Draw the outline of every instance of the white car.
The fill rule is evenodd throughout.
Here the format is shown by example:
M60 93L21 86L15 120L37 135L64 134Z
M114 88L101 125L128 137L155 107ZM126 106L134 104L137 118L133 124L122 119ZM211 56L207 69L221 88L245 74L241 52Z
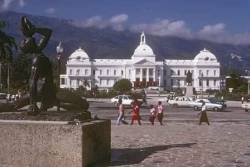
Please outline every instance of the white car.
M203 102L205 102L205 103L207 110L220 111L222 111L224 109L223 106L224 105L213 103L212 103L207 99L198 99L193 102L191 104L195 111L196 110L200 110Z
M249 109L250 111L250 102L245 102L242 104L242 108L247 112Z
M115 104L115 105L118 104L119 99L122 99L122 104L125 105L132 105L133 101L134 101L131 96L127 95L117 95L119 96L115 96L115 97L111 99L111 102Z
M168 103L171 105L173 105L173 107L192 107L193 98L191 97L180 96L178 97L173 98L175 99L169 100L168 99Z

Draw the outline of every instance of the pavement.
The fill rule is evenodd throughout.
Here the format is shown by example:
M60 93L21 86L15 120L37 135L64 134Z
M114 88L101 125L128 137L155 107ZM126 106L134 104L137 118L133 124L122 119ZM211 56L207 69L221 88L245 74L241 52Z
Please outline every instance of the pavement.
M250 132L249 134L250 123L213 123L209 126L205 124L200 126L195 123L178 123L174 122L172 123L168 123L161 126L157 123L155 126L147 125L119 125L121 126L112 125L112 144L111 142L112 150L112 160L110 166L121 166L125 167L128 166L139 167L143 166L148 167L250 167Z
M115 125L117 114L117 107L110 103L100 102L90 102L90 110L93 115L97 114L101 118L111 119L111 138L112 156L111 163L107 166L124 167L180 167L250 167L250 112L246 112L238 107L228 107L226 112L207 112L210 123L209 127L207 124L198 125L199 119L196 112L191 108L173 108L169 105L165 105L165 115L162 127L157 120L153 127L148 121L149 115L149 110L148 106L143 105L141 109L142 125L138 125L136 121L134 125ZM130 123L130 108L126 108L125 113L127 122Z
M204 124L198 126L198 112L190 108L174 108L170 106L164 101L165 112L164 115L163 127L157 121L153 127L148 120L150 114L148 105L143 105L141 109L142 124L140 127L136 121L134 125L115 125L117 114L117 107L112 104L106 98L106 101L100 100L94 100L90 101L90 106L89 110L92 114L92 116L96 115L100 118L111 119L111 148L112 153L111 162L108 166L121 167L171 167L250 167L250 112L246 112L239 107L240 102L229 102L231 105L227 108L225 112L207 112L210 125ZM130 122L130 108L125 108L126 122ZM148 102L155 105L160 98L154 98Z

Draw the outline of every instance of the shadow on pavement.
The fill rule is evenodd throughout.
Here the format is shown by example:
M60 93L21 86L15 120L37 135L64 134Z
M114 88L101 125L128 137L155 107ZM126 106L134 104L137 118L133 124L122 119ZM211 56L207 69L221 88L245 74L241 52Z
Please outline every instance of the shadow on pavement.
M127 165L138 164L141 162L150 155L155 153L158 151L166 150L172 148L182 147L186 147L191 148L192 144L193 145L197 143L184 143L186 144L181 144L163 145L149 147L139 148L130 148L116 149L112 149L112 157L111 164L108 166L114 166Z

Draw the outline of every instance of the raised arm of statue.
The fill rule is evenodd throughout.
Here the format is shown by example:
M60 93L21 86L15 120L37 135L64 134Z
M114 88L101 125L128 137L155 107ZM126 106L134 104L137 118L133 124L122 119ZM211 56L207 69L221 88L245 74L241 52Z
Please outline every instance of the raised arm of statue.
M36 27L30 22L26 16L23 16L21 19L21 29L23 33L26 38L27 39L24 39L22 46L23 50L27 51L28 52L41 52L46 46L51 36L52 32L52 30L47 28L42 28ZM35 39L33 36L36 32L37 33L41 35L41 39L40 39L38 44L36 44Z

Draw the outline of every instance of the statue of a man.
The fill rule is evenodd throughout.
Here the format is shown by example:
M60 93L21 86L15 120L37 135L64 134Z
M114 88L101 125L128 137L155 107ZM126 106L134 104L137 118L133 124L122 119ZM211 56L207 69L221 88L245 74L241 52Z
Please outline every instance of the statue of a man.
M46 46L51 36L52 30L46 28L42 28L36 27L29 21L27 17L23 16L21 19L21 29L23 34L25 38L21 41L20 47L23 53L27 54L31 54L33 56L31 73L30 82L30 97L31 111L36 114L46 110L54 105L56 98L56 90L53 81L52 66L48 58L44 55L42 51ZM35 33L40 34L40 38L39 42L36 42L36 38L34 37ZM36 106L39 99L41 100L41 107ZM41 88L39 93L38 89L38 85L41 81Z
M186 75L186 81L188 86L191 86L192 84L192 79L193 81L192 76L192 74L189 70Z

